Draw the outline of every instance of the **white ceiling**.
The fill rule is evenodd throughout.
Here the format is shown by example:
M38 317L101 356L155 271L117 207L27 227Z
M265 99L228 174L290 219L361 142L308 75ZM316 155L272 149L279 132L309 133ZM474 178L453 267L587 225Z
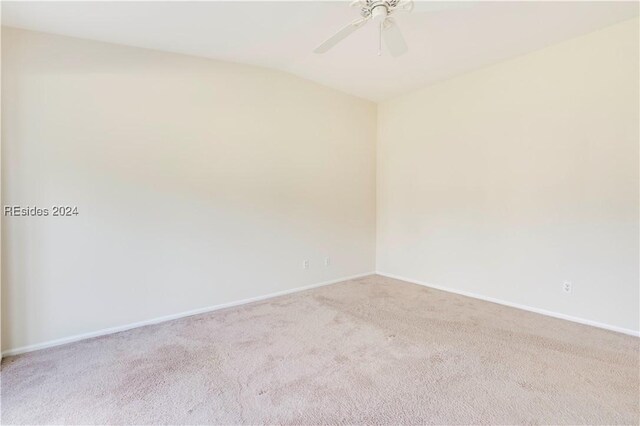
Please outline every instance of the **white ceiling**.
M473 6L428 13L415 11L397 18L409 46L409 54L393 59L387 54L377 57L377 29L370 23L324 55L311 53L315 46L358 15L358 11L341 2L309 1L285 2L261 1L191 2L22 2L2 1L2 25L96 40L194 55L279 69L361 97L377 101L389 98L416 88L559 42L638 15L639 5L634 2L475 2Z

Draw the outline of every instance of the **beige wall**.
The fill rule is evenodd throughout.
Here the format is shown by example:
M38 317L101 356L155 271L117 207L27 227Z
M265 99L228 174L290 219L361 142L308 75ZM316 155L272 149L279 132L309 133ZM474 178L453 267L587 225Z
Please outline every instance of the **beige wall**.
M382 272L480 295L637 331L639 318L638 239L638 197L639 95L638 18L490 67L467 74L381 104L378 111L377 269ZM560 286L566 280L573 282L572 294L564 294Z
M79 216L68 218L3 218L2 347L6 350L195 309L373 271L375 267L375 166L376 105L280 72L247 66L5 28L2 40L3 204L48 207L59 204L78 206ZM305 258L311 262L308 271L301 267ZM324 267L324 257L331 257L330 266Z
M2 265L2 228L0 225L0 363L3 357L2 350L2 293L1 289ZM2 124L0 119L0 181L1 181L2 169L2 136ZM2 71L2 56L0 53L0 95L2 91L1 77ZM0 200L2 200L2 193L1 182L0 183ZM0 30L0 47L2 43L2 33ZM0 103L0 117L2 108ZM0 7L0 20L1 18L1 5ZM1 222L1 215L0 217L0 224ZM0 201L0 205L2 204ZM1 54L1 47L0 52Z
M288 75L265 69L5 28L2 35L2 204L49 207L54 204L78 205L79 216L70 218L2 218L2 349L8 350L372 271L374 267L377 210L377 270L386 273L630 330L638 330L638 143L638 23L636 19L388 101L375 105ZM565 279L574 283L571 295L560 290ZM376 211L376 121L378 125ZM310 270L301 268L304 259L311 260Z

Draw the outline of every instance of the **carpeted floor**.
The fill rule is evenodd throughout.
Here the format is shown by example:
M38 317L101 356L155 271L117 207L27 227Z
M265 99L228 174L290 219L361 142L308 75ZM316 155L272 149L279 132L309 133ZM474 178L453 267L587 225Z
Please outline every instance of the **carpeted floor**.
M639 339L376 276L372 276L304 292L22 355L2 360L2 424L317 424L639 424Z

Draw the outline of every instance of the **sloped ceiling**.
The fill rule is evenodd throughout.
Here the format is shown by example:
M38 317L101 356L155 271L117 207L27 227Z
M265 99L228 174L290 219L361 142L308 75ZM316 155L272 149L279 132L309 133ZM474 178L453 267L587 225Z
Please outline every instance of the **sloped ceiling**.
M410 49L407 55L392 59L386 52L377 57L377 28L370 23L323 56L312 53L314 47L341 27L358 16L358 10L343 2L308 1L286 2L260 1L192 2L15 2L2 1L2 25L51 33L263 66L286 71L360 97L376 101L387 99L437 81L532 51L637 16L638 2L477 2L437 12L415 12L398 16L397 20L403 31Z

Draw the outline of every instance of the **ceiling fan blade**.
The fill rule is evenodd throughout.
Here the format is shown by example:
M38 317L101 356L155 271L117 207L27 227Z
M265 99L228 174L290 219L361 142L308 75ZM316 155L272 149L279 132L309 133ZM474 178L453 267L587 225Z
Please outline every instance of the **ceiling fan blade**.
M348 36L363 25L369 19L365 18L360 18L352 22L338 31L338 32L318 46L314 51L314 52L319 54L327 52L330 49Z
M383 22L382 33L383 39L390 53L393 57L397 57L407 52L408 48L404 38L396 22L392 18L388 18Z
M397 4L393 9L394 13L401 12L411 12L414 8L415 4L415 0L400 0Z
M414 0L412 8L414 12L419 13L437 12L441 11L469 8L475 6L476 2L460 1L426 1Z

